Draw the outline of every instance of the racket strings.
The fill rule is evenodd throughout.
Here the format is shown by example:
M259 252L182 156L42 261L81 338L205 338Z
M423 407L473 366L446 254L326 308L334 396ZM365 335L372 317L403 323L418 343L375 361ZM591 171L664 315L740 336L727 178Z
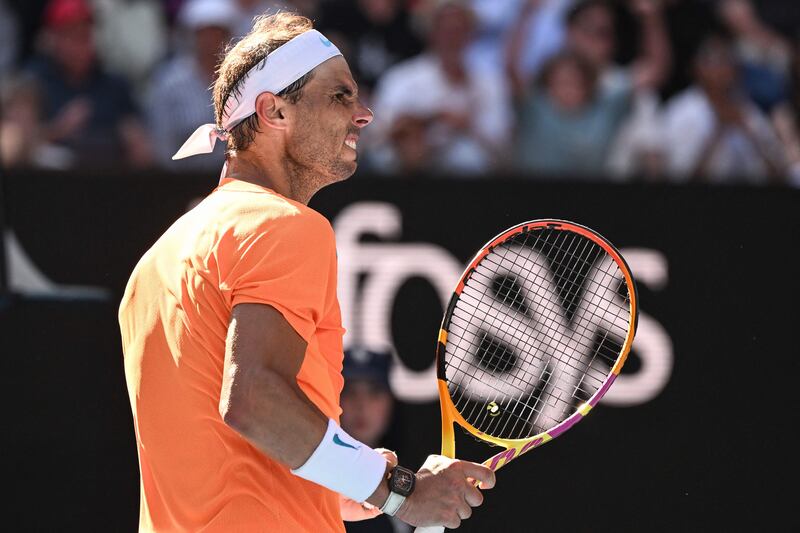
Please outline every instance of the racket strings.
M561 419L568 415L571 407L575 402L571 401L572 398L586 399L590 393L599 388L608 369L608 365L602 369L594 379L590 380L588 370L593 368L594 361L590 361L587 367L579 369L584 374L579 377L575 376L572 380L576 387L572 390L566 390L558 385L565 379L561 378L552 379L560 373L555 365L549 364L542 368L542 375L538 378L540 383L541 395L549 394L548 398L552 401L554 397L562 401L562 412L555 415L557 419ZM524 409L522 416L526 421L530 421L536 429L543 429L537 418L547 406L541 402L540 393L533 393L534 402L532 406L520 398L524 391L518 391L517 402L536 413L536 417L531 421L531 413L526 413ZM510 428L512 435L520 425L521 419L514 419L514 425ZM505 434L508 429L508 419L500 431ZM590 390L584 390L591 380ZM549 406L554 407L558 404L551 401ZM487 431L496 431L490 426ZM545 422L553 424L554 420L549 420ZM558 349L555 354L560 357ZM522 427L529 427L526 423ZM494 422L492 426L498 426Z
M542 368L542 376L539 377L539 381L544 383L545 388L547 386L551 376L553 375L552 369L548 366ZM533 412L539 411L537 408L538 402L534 402L533 406L528 405L526 401L522 400L519 396L516 400L518 405L523 406L529 410ZM514 428L512 430L516 428L520 420L515 420ZM507 428L507 424L508 420L507 420L503 427L503 432ZM530 415L523 415L526 419L530 418ZM525 392L524 391L520 391L520 395ZM547 376L546 378L543 376ZM509 391L505 391L506 393Z
M478 358L478 366L489 371L497 371L508 370L516 361L517 357L515 352L510 348L495 341L488 340L488 333L483 333L484 338L478 348L476 353L486 353L487 355ZM616 352L609 348L604 353L602 344L599 349L593 350L605 360L608 366L612 366ZM467 365L474 365L470 360L472 356L467 349L462 349L464 356L457 355L453 358ZM532 350L536 347L531 342L527 342L522 338L516 348L520 350ZM537 377L524 369L519 370L529 378L522 381L523 385L529 383ZM576 366L569 360L561 362L575 370L584 371L583 366ZM521 392L525 392L524 388L516 387L512 381L509 386ZM497 346L494 351L488 352L485 346ZM462 370L460 364L455 368ZM590 347L587 343L584 347ZM453 322L458 324L458 320Z
M534 346L525 346L527 352L534 348L532 347ZM515 332L516 334L520 334L521 332L517 329ZM521 347L518 344L514 346L518 349ZM506 258L507 254L505 252L504 254L504 258ZM478 357L479 361L483 358L482 357ZM497 326L493 322L492 326ZM506 393L508 393L507 389L506 391L502 391ZM514 265L518 266L520 265L516 265L516 260ZM549 319L552 317L546 317ZM508 349L504 349L505 352ZM520 392L525 392L521 390ZM517 318L519 317L514 317ZM470 321L471 323L471 318ZM495 355L497 354L492 354Z
M572 292L572 296L564 299L562 302L557 302L542 295L538 295L541 300L552 304L565 303L567 307L574 307L577 303L581 295L579 291L581 284L577 279L566 281ZM606 298L594 291L584 288L584 292L583 296L588 295L604 300L610 304L615 303L611 300ZM483 260L502 270L503 265L494 261L488 257ZM554 262L552 263L558 268L564 268L565 264ZM561 275L556 271L556 279L566 277ZM629 303L629 297L626 293L625 299L625 303ZM624 285L624 280L620 278L618 281ZM603 252L598 246L598 254ZM470 282L477 274L473 273ZM474 283L481 284L481 282L476 280Z
M552 386L551 384L552 378L556 373L551 365L544 368L546 378L539 378L544 384L541 388L545 389ZM580 394L583 388L582 386L586 380L586 376L582 376L577 382L575 391L568 391L568 396L585 398L588 394ZM539 406L542 402L535 402L533 406L530 406L534 411L541 412ZM514 430L518 426L519 420L515 420ZM563 399L563 393L558 392L557 396ZM596 388L601 382L598 376L597 385L592 388ZM504 432L507 428L507 423L502 427ZM567 409L567 404L565 404L563 408ZM592 363L590 362L589 367L591 368ZM559 388L556 384L555 388ZM557 384L558 380L554 381ZM527 418L529 416L523 415Z
M462 293L462 297L467 298L473 298L476 304L480 301L475 295L471 294L466 294ZM551 321L553 318L550 311L548 311L542 314L545 316L543 317ZM473 274L474 285L481 285L487 287L486 285L481 283L475 278L476 274ZM559 305L561 304L553 300L542 298L542 300L545 300L549 303ZM521 313L523 317L527 318L531 318L528 313ZM616 354L611 355L608 359L612 361L616 358ZM591 291L587 291L587 293L592 294ZM518 318L518 316L514 316L514 318ZM618 315L617 315L620 318L624 318Z
M609 352L609 354L605 357L611 364L615 360L617 353L615 352ZM534 347L531 346L526 344L526 346L521 346L517 345L516 348L520 349L524 348L527 352L528 351ZM475 275L473 275L474 284L475 283L481 284L480 283ZM551 316L546 316L550 313L549 312L545 313L545 318L549 320L553 320ZM516 334L521 335L521 331L517 328L515 332ZM466 297L470 297L474 295L467 293L463 295ZM527 319L532 318L528 315L530 314L526 314L522 313ZM588 344L584 345L583 344L583 348L589 348ZM490 364L484 366L489 366L490 368L494 365ZM556 303L551 300L549 300L549 302L554 303ZM494 353L490 355L496 355L496 353ZM513 317L516 318L520 318L517 316ZM477 297L475 300L477 304ZM514 327L509 325L509 326L513 328ZM579 343L581 342L579 339ZM456 318L455 315L454 318Z
M450 320L450 334L445 352L445 373L455 406L468 422L481 431L502 438L527 438L565 420L581 402L586 401L601 387L620 352L630 319L628 291L618 267L597 244L585 237L568 231L545 229L520 234L491 250L469 276Z
M572 307L577 306L578 300L581 296L579 292L581 288L582 284L578 279L569 281L572 286L572 290L573 294L571 298L566 299L564 303L566 307ZM614 303L613 301L607 298L604 298L599 294L593 291L584 288L584 297L588 294L592 296L596 297L610 304ZM559 269L565 268L565 264L554 262L557 268L555 272L556 281L560 278L567 278ZM541 293L536 295L540 301L544 301L550 304L558 305L558 302L546 297ZM601 248L594 245L596 249L595 258L601 253L603 253ZM551 248L569 252L569 250L562 249L555 245ZM503 268L500 264L489 260L489 261L499 268ZM550 311L545 314L545 318L551 320ZM622 327L620 330L624 336L626 330ZM587 239L582 239L585 244L591 242ZM608 360L613 361L616 357L615 355L611 357ZM542 281L541 277L536 276L538 282ZM583 250L579 253L583 254L585 253ZM629 303L628 299L625 303ZM587 265L591 263L586 262ZM566 231L561 233L567 233ZM576 241L575 239L572 241Z
M572 296L564 299L566 303L574 305L579 295L577 292L581 284L577 281L567 280L562 284L569 285L566 288L571 290ZM504 268L503 265L492 260L488 256L484 260L500 269ZM552 264L559 268L566 268L566 265L553 260ZM594 292L586 290L586 292L597 297L602 298L602 296ZM577 273L572 271L567 272L573 274L577 277ZM629 296L626 296L626 301L629 301ZM603 253L602 249L597 248L601 251L597 253ZM612 300L606 300L610 302Z

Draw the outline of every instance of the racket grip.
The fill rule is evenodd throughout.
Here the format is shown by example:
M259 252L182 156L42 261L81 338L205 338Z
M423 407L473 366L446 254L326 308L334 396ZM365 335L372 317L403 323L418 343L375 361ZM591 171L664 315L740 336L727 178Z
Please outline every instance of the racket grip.
M415 529L415 533L444 533L445 529L444 526L426 526L424 527L419 527Z

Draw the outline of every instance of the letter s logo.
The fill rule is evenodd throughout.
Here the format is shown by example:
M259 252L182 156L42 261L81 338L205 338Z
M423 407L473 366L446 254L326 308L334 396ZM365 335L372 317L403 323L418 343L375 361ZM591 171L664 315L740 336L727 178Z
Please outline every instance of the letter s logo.
M376 202L358 202L345 207L334 221L339 257L339 297L344 325L347 329L345 345L357 343L393 349L394 345L391 329L391 312L397 292L406 280L413 276L428 280L435 290L444 309L465 266L444 248L430 243L360 242L363 235L372 235L382 240L400 239L403 219L399 208L391 204ZM622 373L601 402L618 406L631 406L645 403L658 396L669 380L673 363L672 343L664 327L652 317L640 310L638 332L632 348L642 364L635 373ZM434 359L428 369L419 372L408 369L398 357L390 378L393 391L400 400L413 403L434 401L438 399ZM666 287L668 277L666 257L657 250L640 248L621 249L637 281L656 291Z

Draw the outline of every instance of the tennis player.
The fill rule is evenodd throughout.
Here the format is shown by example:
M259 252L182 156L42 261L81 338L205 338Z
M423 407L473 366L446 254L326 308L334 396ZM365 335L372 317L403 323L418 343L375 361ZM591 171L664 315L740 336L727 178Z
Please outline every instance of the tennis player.
M176 221L140 260L129 281L119 311L127 381L137 440L141 475L140 531L218 531L313 532L344 531L343 520L361 520L385 512L412 524L458 526L483 499L468 478L480 481L484 489L494 486L494 473L480 465L431 455L417 473L399 466L393 452L372 449L349 435L339 427L343 332L336 294L336 253L333 231L326 219L305 205L318 189L351 176L355 169L359 131L371 122L372 112L363 106L346 62L337 49L302 16L282 13L259 19L250 33L229 50L220 65L213 96L216 124L202 125L177 152L175 159L211 152L217 139L227 141L227 156L219 186L199 205Z

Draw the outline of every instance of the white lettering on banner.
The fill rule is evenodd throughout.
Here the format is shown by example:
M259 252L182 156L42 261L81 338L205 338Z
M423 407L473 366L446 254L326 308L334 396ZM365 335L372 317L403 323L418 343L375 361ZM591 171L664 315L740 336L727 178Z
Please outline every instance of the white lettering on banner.
M373 202L361 202L349 205L333 220L337 238L339 263L339 295L344 325L348 330L344 340L346 346L359 343L378 348L393 348L391 317L394 299L403 283L411 277L423 278L430 282L445 308L464 266L445 249L430 243L362 242L363 235L370 235L383 240L401 238L402 218L400 210L392 204ZM619 406L630 406L644 403L656 397L663 389L670 377L673 357L671 341L663 327L653 318L640 311L638 333L633 347L642 364L635 374L622 374L602 401ZM390 380L392 388L399 399L409 402L429 402L438 399L435 364L423 371L412 371L397 356ZM621 250L637 280L656 291L667 284L667 262L663 254L654 250L637 248ZM364 276L364 283L359 291L359 280Z
M535 386L566 391L571 395L578 389L590 396L601 387L609 370L608 361L593 356L596 350L592 341L598 331L608 332L608 337L621 344L628 329L629 307L615 289L622 277L610 256L605 255L595 263L586 275L584 292L570 321L557 295L556 281L549 260L539 251L516 244L504 243L502 254L514 258L512 263L499 267L490 260L478 264L455 307L462 317L469 316L468 322L452 321L447 341L453 340L455 346L477 347L486 337L526 354L505 370L506 379L499 379L491 370L470 368L470 373L456 368L448 380L474 400L484 402L516 389L522 394L533 394ZM530 320L518 313L511 313L502 298L485 299L485 287L491 287L497 275L508 276L520 285L513 292L540 317L547 317L546 323L540 319ZM566 417L565 408L570 407L572 402L563 400L559 391L552 399L537 406L535 424L541 430L554 426ZM529 384L528 390L523 389L525 383ZM516 384L512 390L508 383Z
M99 300L108 300L112 293L104 287L60 284L53 281L44 274L28 255L13 231L7 230L0 234L0 245L5 247L6 264L9 280L9 288L12 292L28 296L55 298Z
M347 207L337 216L334 225L337 240L339 269L339 296L344 325L347 330L344 341L345 346L360 342L368 346L392 348L391 313L393 301L402 284L411 277L419 277L430 281L445 306L463 269L462 265L444 249L427 243L359 243L363 235L368 234L385 239L399 239L402 227L401 212L394 205L382 203L357 203ZM398 398L411 402L426 402L437 398L435 364L420 373L406 367L397 357L390 376L390 383ZM358 295L358 282L360 274L367 274L362 289Z
M674 357L671 339L662 325L652 317L640 309L638 318L639 324L633 347L640 361L640 368L634 373L621 374L601 401L610 405L621 406L631 406L645 403L655 398L666 386L671 376ZM636 248L622 248L621 252L629 266L638 284L644 285L653 290L662 290L668 283L668 259L658 250Z

